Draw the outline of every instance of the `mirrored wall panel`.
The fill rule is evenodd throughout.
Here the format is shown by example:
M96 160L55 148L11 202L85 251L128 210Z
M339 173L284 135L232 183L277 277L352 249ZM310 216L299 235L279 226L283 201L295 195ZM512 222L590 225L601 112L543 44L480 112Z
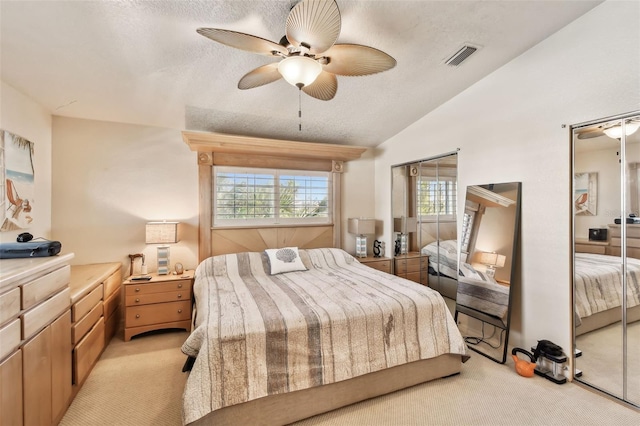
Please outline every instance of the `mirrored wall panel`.
M465 211L460 235L461 247L455 317L463 337L471 349L501 363L506 361L511 308L511 292L516 261L516 252L520 215L521 182L505 183L467 186L465 202Z
M640 405L640 307L640 178L640 111L573 126L573 188L573 277L575 378L583 383L636 406Z
M453 301L456 297L458 252L457 235L457 154L453 153L436 158L420 160L392 167L392 201L394 256L394 274L431 287Z

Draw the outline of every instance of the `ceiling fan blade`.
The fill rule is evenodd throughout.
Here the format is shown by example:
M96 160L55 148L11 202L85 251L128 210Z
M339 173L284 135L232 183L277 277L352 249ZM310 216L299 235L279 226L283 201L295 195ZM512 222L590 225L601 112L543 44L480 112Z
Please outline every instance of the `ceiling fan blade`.
M290 43L296 46L304 46L308 48L311 54L317 54L325 51L331 47L335 42L340 34L341 24L340 12L335 0L303 0L292 8L287 18L286 25L286 36Z
M225 45L250 52L270 56L276 55L273 52L278 52L287 55L288 51L284 46L268 40L252 35L234 31L214 28L198 28L196 32L212 40Z
M585 139L589 139L599 137L604 135L604 132L601 130L595 130L591 131L587 131L579 133L578 134L577 138L581 140Z
M396 60L386 53L371 47L355 44L339 44L333 46L321 55L330 59L329 63L324 66L324 70L338 75L351 76L361 76L373 74L385 71L393 68L396 64Z
M323 100L327 101L333 99L337 91L337 79L335 75L328 72L322 71L313 83L307 86L302 86L302 91L308 95L317 99Z
M261 86L281 79L282 77L278 70L278 62L268 64L257 68L244 75L238 83L238 89L245 90Z

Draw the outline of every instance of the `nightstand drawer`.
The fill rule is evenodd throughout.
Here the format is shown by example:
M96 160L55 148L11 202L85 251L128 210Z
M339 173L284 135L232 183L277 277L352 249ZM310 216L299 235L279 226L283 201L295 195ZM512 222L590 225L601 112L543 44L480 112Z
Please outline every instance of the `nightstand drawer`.
M81 299L72 306L72 321L75 322L82 318L98 304L102 299L103 292L103 288L102 284L99 285L87 295Z
M396 259L396 274L404 274L408 272L417 272L423 269L428 268L428 258L419 258L415 257L417 258Z
M191 287L191 280L185 279L187 280L177 280L168 282L140 284L130 284L126 285L126 296L144 294L161 293L173 291L189 291Z
M190 296L190 290L184 290L161 293L130 295L126 296L126 306L130 306L151 304L176 301L189 300Z
M420 272L410 272L406 273L403 277L409 280L426 285L428 285L428 275L426 271L422 271L422 273Z
M73 345L77 344L98 321L102 317L103 309L102 302L99 302L90 312L72 326L72 343Z
M151 305L137 306L127 307L126 311L125 324L126 327L135 327L161 323L188 320L191 318L190 305L190 300L178 302L162 303Z
M365 265L374 269L382 271L387 273L391 273L391 260L381 260L377 261L373 261L365 263L364 262Z

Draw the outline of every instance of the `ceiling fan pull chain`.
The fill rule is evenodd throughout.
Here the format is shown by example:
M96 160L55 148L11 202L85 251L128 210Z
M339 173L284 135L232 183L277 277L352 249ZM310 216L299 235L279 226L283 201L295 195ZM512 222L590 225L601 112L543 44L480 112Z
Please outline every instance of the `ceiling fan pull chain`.
M302 129L302 123L301 116L302 118L301 109L301 89L302 87L300 85L299 90L299 109L298 113L299 117L299 131L303 130Z

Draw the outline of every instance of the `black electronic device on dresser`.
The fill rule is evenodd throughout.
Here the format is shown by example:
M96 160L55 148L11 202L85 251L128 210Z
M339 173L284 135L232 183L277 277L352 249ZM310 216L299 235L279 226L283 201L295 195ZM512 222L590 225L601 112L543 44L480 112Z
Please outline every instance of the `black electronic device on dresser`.
M608 230L605 228L590 228L589 231L589 240L592 241L607 241L608 235Z

